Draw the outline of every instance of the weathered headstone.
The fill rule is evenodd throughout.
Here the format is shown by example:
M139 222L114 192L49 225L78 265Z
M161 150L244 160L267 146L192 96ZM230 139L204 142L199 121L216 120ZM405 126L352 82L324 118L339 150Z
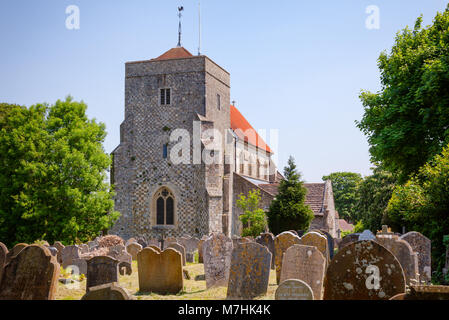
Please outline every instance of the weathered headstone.
M209 237L207 236L203 236L198 243L198 257L199 263L204 263L203 254L203 247L204 241Z
M132 259L133 260L137 260L137 254L143 249L141 245L135 242L128 244L127 248L126 246L126 251L131 255Z
M329 262L330 258L328 243L327 237L324 235L320 233L313 231L311 231L303 236L301 239L301 244L304 245L309 246L313 246L317 247L320 252L322 253L326 260L326 264Z
M86 244L80 244L79 246L79 250L80 254L84 254L89 252L89 246Z
M162 252L158 246L157 246L152 245L147 248L151 248L156 251L160 253Z
M0 285L0 300L52 300L55 296L60 269L55 257L51 255L50 251L45 247L37 245L30 245L21 250L17 255L13 256L11 260L4 268L2 279Z
M431 240L426 237L420 233L415 231L404 234L399 240L404 240L409 243L413 250L418 256L418 265L420 277L420 281L424 281L425 283L430 284L431 280Z
M330 233L324 230L320 230L321 234L322 234L327 237L328 245L329 255L330 259L332 259L334 255L335 241L335 240Z
M388 250L376 242L372 241L362 241L350 244L339 250L330 263L326 274L324 288L324 300L387 300L396 295L405 292L405 287L406 283L403 269L397 258Z
M186 264L186 253L185 249L182 245L178 243L172 243L174 242L168 244L167 248L172 248L176 250L181 253L183 266L187 265Z
M189 236L185 236L178 239L178 243L182 245L185 249L186 253L187 256L187 253L192 253L192 254L197 250L198 244L200 240L196 238Z
M272 255L271 269L275 269L275 252L274 239L274 235L271 233L262 233L255 239L256 243L260 244L268 248L268 249Z
M3 270L6 263L6 258L8 253L8 249L7 248L4 244L0 242L0 281L1 281Z
M112 257L120 262L126 262L130 264L132 264L132 257L126 250L125 246L121 245L117 245L119 246L114 246L109 248L109 251L107 255Z
M322 300L324 279L326 270L326 262L325 258L319 250L314 246L294 245L288 248L284 254L280 282L290 279L297 279L306 282L310 287L312 289L315 300Z
M137 240L135 238L131 238L127 240L125 244L126 248L129 244L133 243L137 243Z
M397 258L401 265L404 271L406 278L406 282L408 285L415 284L419 281L419 277L418 258L411 247L407 242L403 240L399 240L395 235L394 238L386 237L377 237L375 240L391 252Z
M73 245L71 246L66 246L63 250L61 255L62 263L62 267L65 269L69 267L69 266L74 266L78 268L79 274L83 274L86 275L87 273L87 264L85 259L81 258L80 253L79 246L77 245ZM72 268L73 271L74 270L73 267Z
M277 284L281 283L280 282L280 275L281 275L283 255L287 249L293 245L297 244L301 244L301 238L295 234L287 231L282 233L275 237L274 241L275 247L275 258L276 272L276 276Z
M62 264L62 252L65 247L61 242L57 241L53 244L53 248L54 247L58 250L57 259L57 260L59 264Z
M271 266L271 254L267 247L253 242L249 243L244 243L233 249L232 255L227 294L227 299L236 300L249 300L267 293Z
M232 240L223 234L213 234L204 241L203 248L204 267L206 280L206 286L208 289L212 287L221 287L219 286L227 287L228 283L233 245Z
M431 301L440 300L449 300L449 286L427 285L421 285L419 286L410 286L409 290L405 293L396 296L390 299L391 300L433 300Z
M141 248L146 248L148 245L148 243L143 239L138 239L137 242L139 244L143 247ZM155 244L157 243L153 243L151 244Z
M314 300L313 292L309 285L305 282L297 279L290 279L282 282L277 289L275 293L275 300Z
M108 256L96 256L86 261L87 263L87 274L86 291L89 291L90 288L109 283L118 282L118 265L119 261Z
M51 254L57 258L58 252L57 248L53 247L47 247L51 253Z
M99 245L97 241L95 240L93 241L89 241L87 244L89 248L89 251L93 251L97 249L98 249Z
M121 287L116 283L108 283L100 286L92 287L90 289L80 300L100 300L98 301L107 300L134 300L125 289Z
M183 284L182 258L180 253L174 249L169 248L160 253L153 249L148 247L143 249L138 255L138 268L139 288L141 292L152 292L160 294L176 294L182 290Z
M9 263L12 259L13 258L19 254L22 250L28 246L27 244L23 243L18 243L20 244L16 244L8 253L6 257L6 259L5 264Z
M358 242L358 241L360 234L361 233L352 233L354 234L349 234L345 236L341 239L341 241L339 245L339 250L340 250L346 246L353 243Z
M364 230L359 236L358 241L370 241L368 240L374 241L376 240L376 236L369 230Z

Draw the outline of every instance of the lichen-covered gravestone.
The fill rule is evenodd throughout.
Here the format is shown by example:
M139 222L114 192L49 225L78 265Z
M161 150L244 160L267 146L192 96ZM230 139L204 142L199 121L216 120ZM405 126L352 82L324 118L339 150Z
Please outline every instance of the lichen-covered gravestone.
M141 245L135 242L128 244L126 248L126 251L131 255L132 259L133 260L137 260L137 256L139 252L143 249Z
M322 253L326 260L326 264L329 262L330 258L328 243L327 237L324 235L320 233L313 231L311 231L303 236L301 239L301 244L307 246L313 246L317 247L320 252Z
M62 251L61 257L62 261L62 267L65 269L71 266L72 270L77 271L81 274L87 274L87 264L85 259L81 258L80 254L80 250L78 245L74 245L70 246L66 246ZM78 270L75 269L77 268Z
M326 260L320 251L314 246L294 245L287 249L287 250L284 254L280 282L290 279L297 279L306 282L312 289L315 300L322 300L323 294L323 287L326 268Z
M348 245L353 243L359 241L358 238L359 240L360 233L352 233L354 234L349 234L343 237L339 245L339 250L343 248Z
M243 243L233 250L232 255L227 294L227 299L236 300L249 300L267 293L270 272L271 260L271 254L266 246L252 242L250 243Z
M55 257L51 255L50 251L45 247L37 245L31 245L26 247L13 257L9 263L5 267L3 273L2 280L0 284L0 300L52 300L55 296L60 269Z
M97 256L87 260L87 274L86 291L89 291L90 288L109 283L118 282L118 265L119 261L115 259L108 256Z
M420 281L424 281L426 284L430 284L431 280L431 240L426 237L418 232L413 231L407 233L400 237L400 240L404 240L409 243L413 250L418 256L418 265L420 277Z
M108 283L110 284L99 285L101 286L91 287L90 289L80 300L97 300L101 301L106 300L134 300L125 289L121 287L115 283Z
M142 292L153 292L159 294L178 294L183 288L183 282L182 259L181 254L177 251L175 249L169 248L160 253L153 249L148 247L143 249L138 255L138 267L139 289Z
M233 248L233 244L231 239L223 234L213 234L204 241L203 248L203 254L204 266L206 282L206 286L208 289L214 287L227 287L228 283L232 252Z
M401 265L404 271L406 277L406 281L408 285L415 284L419 279L418 257L413 251L412 247L404 240L400 240L396 237L391 238L387 237L380 237L378 236L375 240L391 252L397 258Z
M183 266L187 265L186 264L186 253L185 249L182 245L178 243L172 243L174 242L168 244L167 248L172 248L176 250L181 253Z
M309 285L303 281L296 279L290 279L282 282L277 289L275 293L275 300L314 300L313 292Z
M295 234L287 231L282 233L275 237L274 241L275 243L275 258L276 272L276 276L277 284L281 283L280 282L280 278L282 267L283 254L288 248L296 244L301 244L301 238Z
M0 242L0 281L1 281L3 270L6 263L6 258L8 253L8 249L7 248L4 244Z
M362 241L350 244L339 250L330 263L326 274L324 286L324 300L387 300L398 294L405 292L406 284L404 272L401 265L396 257L388 250L381 245L373 241Z
M13 258L19 254L22 250L28 246L27 244L23 243L18 243L20 244L16 244L8 253L6 257L5 264L9 263Z
M275 252L274 239L274 235L271 233L262 233L255 239L256 243L266 246L272 255L271 269L275 269Z

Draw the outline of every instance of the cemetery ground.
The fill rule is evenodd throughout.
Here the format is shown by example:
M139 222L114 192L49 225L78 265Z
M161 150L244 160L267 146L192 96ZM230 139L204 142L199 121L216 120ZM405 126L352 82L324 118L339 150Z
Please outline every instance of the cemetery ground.
M178 295L160 295L152 293L143 292L139 292L139 285L137 267L137 261L132 261L132 267L133 271L131 275L119 276L119 285L125 289L138 300L226 300L227 287L217 287L206 290L206 282L204 279L204 265L199 263L188 263L184 268L190 274L190 280L184 278L184 288ZM86 278L80 280L78 289L71 289L59 282L56 294L56 300L80 300L82 296L86 293ZM255 300L274 300L275 296L275 292L278 286L276 283L276 271L271 269L267 295L256 298Z

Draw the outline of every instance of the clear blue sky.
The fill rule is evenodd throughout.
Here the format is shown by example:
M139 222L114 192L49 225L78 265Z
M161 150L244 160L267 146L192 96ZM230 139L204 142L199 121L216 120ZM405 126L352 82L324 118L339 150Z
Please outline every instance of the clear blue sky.
M380 52L391 48L396 32L408 25L412 28L417 17L423 13L425 25L430 24L437 11L442 11L447 7L448 0L370 0L272 1L202 0L203 52L231 73L231 98L237 101L237 106L256 129L279 129L279 166L282 171L290 154L295 157L300 171L307 182L320 182L322 176L337 171L352 171L367 175L371 172L366 139L356 127L354 121L361 118L363 109L358 96L361 89L379 91L379 73L376 62ZM124 116L124 62L154 58L177 44L177 5L185 6L183 22L184 36L183 45L193 53L197 53L198 41L197 0L130 0L126 1L84 0L1 0L0 5L0 101L28 105L40 102L52 103L69 95L88 103L88 115L106 124L108 133L104 148L109 153L119 144L119 128ZM70 4L80 7L80 30L68 30L65 25L66 9ZM365 8L370 5L377 5L380 10L380 30L367 30Z

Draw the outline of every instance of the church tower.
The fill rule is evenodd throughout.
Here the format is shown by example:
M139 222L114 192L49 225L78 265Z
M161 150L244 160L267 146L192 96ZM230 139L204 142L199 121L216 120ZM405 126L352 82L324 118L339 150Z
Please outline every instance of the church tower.
M232 165L224 165L226 138L229 134L230 122L230 74L206 56L195 56L180 46L168 51L156 59L126 63L125 96L125 117L120 129L120 144L113 152L113 166L111 172L111 179L116 191L115 208L122 215L110 232L126 238L142 236L158 237L163 229L167 236L178 237L186 234L198 237L214 232L224 232L229 235L230 216L229 211L232 207ZM181 164L172 162L171 154L180 140L172 141L176 132L188 133L188 150L177 151L176 155L184 160ZM210 140L204 138L204 133L211 128L217 130L222 137L221 144L221 151L208 151ZM201 155L210 152L221 161L210 164L204 162Z

